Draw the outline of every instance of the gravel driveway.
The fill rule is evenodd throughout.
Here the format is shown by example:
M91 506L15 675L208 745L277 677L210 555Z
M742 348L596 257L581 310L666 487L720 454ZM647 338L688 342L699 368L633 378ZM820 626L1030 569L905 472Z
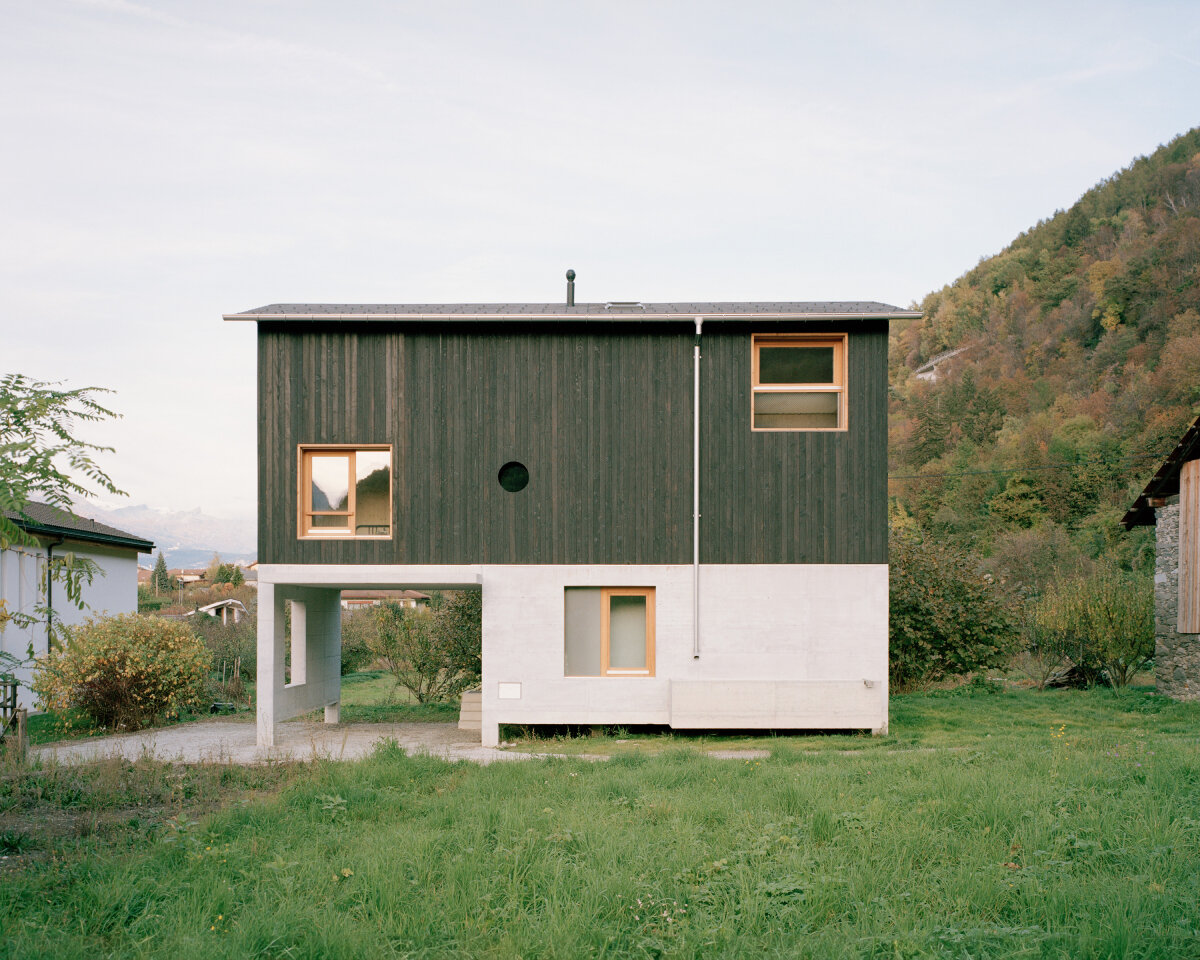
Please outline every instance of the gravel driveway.
M291 721L276 725L276 747L264 750L256 746L256 726L252 721L202 720L134 733L53 743L31 748L31 756L68 763L118 756L133 760L146 756L168 761L252 764L275 760L356 759L370 754L380 740L393 739L409 754L425 753L452 761L468 760L484 764L499 760L528 760L531 754L511 753L480 745L478 731L460 731L454 723L364 723L329 725L319 722Z

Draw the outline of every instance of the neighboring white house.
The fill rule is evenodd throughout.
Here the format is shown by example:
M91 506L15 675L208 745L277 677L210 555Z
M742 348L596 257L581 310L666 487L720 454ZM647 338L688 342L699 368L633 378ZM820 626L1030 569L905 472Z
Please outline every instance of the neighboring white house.
M24 517L9 512L8 516L36 539L37 545L13 545L0 552L0 599L11 612L40 618L26 628L10 622L0 634L0 650L25 660L31 648L35 657L47 653L46 607L51 607L54 625L74 625L93 615L135 612L137 608L137 555L154 551L154 543L122 530L43 504L28 503ZM84 609L79 609L66 598L64 585L51 582L48 597L45 576L47 558L71 554L93 560L98 569L92 582L83 586ZM32 668L24 667L14 671L21 688L19 697L22 707L33 708L33 699L28 687L32 677Z
M203 614L220 620L223 625L228 625L231 621L235 624L240 622L247 613L246 608L242 602L232 597L207 604L199 607L194 611L182 615L184 618L194 616L198 614Z
M429 594L414 590L342 590L341 595L341 605L343 610L351 611L381 605L386 599L408 608L428 607L431 599Z

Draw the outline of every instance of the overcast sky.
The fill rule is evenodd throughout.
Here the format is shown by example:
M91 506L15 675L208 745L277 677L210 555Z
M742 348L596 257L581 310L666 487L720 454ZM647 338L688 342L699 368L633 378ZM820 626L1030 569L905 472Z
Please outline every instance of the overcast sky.
M247 518L255 508L254 329L219 316L273 302L558 301L566 267L577 269L579 301L875 299L906 306L945 284L1140 155L1200 122L1200 3L1024 3L494 2L0 0L0 371L111 388L123 420L91 435L118 448L105 463L132 503Z

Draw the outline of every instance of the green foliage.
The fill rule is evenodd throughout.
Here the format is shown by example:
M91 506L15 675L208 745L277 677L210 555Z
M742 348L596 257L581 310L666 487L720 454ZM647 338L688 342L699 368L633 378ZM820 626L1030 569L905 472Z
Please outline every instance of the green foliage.
M231 619L225 624L218 618L200 614L189 618L189 626L201 640L210 653L214 665L218 667L224 660L229 670L240 659L240 675L244 680L253 681L255 677L257 658L257 610L255 597L244 597L243 602L247 607L247 614L238 623Z
M482 766L407 755L393 743L361 762L179 765L142 760L6 770L0 788L5 827L30 834L26 858L6 861L0 923L12 957L215 957L745 958L1139 958L1193 958L1199 955L1200 824L1196 809L1198 704L1175 703L1135 690L1116 697L1099 691L986 693L970 689L894 698L890 736L761 737L750 742L772 753L761 761L713 759L705 752L728 741L675 734L621 744L599 741L611 762L548 758ZM530 746L541 753L571 745L542 742Z
M894 689L905 690L950 677L1004 664L1016 646L1015 626L1000 591L990 578L978 572L978 559L952 545L933 542L914 533L894 533L889 537L890 567L889 678Z
M58 383L35 380L19 373L0 376L0 550L15 544L33 546L37 541L17 525L11 515L23 518L27 504L37 500L73 515L73 500L101 491L123 494L94 460L95 455L112 449L83 441L74 434L79 422L95 422L119 416L96 401L95 395L109 391L94 387L60 390ZM68 601L83 609L82 590L98 571L93 561L69 553L55 558L47 566L45 577L62 585ZM33 615L10 611L5 601L0 598L0 632L9 621L23 627L42 619L58 627L48 607L38 607Z
M1104 678L1115 687L1124 687L1154 654L1154 605L1152 580L1104 565L1089 575L1055 585L1046 592L1036 606L1037 643L1072 661L1094 680Z
M380 664L395 676L397 683L412 693L420 704L448 699L463 688L463 679L454 667L447 647L435 633L433 617L428 610L405 607L393 600L385 600L372 610L376 620L376 633L369 641L371 653Z
M367 668L375 659L376 655L374 651L378 644L378 620L373 609L343 611L341 625L341 672L343 676Z
M433 611L433 627L435 634L445 649L450 669L459 675L461 683L465 686L473 685L481 679L482 633L482 593L478 591L457 591L448 593Z
M165 606L170 606L172 598L168 595L157 596L143 584L139 584L137 594L139 613L151 613L159 611Z
M1077 203L1017 237L1010 246L923 300L921 320L893 323L890 353L889 467L898 478L889 491L921 527L988 556L1012 531L1058 525L1088 560L1106 559L1124 568L1142 569L1149 545L1144 534L1123 534L1115 524L1200 409L1200 284L1195 263L1200 244L1200 128L1183 135L1090 190ZM912 372L934 355L959 348L967 349L939 365L936 382L916 381Z
M99 725L113 729L137 730L160 718L200 704L211 663L210 654L186 623L138 614L125 614L111 617L94 617L69 630L69 642L62 649L53 649L39 661L33 688L46 709L57 711L83 710Z
M168 593L175 588L169 573L163 552L159 551L157 555L151 578L151 582L156 593Z
M343 617L343 670L345 666L346 626L350 626L352 657L356 658L360 646L365 646L369 659L380 663L422 704L450 699L480 679L482 642L481 625L481 594L477 591L456 591L436 596L431 609L405 607L394 601L385 601L371 611L372 624L358 620L362 613Z

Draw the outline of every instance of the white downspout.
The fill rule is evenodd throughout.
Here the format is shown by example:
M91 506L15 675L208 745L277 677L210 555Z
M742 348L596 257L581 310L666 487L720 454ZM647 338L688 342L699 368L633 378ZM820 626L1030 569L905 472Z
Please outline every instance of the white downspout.
M700 659L699 583L700 541L700 363L701 357L700 342L703 317L695 317L694 363L693 430L693 659Z

